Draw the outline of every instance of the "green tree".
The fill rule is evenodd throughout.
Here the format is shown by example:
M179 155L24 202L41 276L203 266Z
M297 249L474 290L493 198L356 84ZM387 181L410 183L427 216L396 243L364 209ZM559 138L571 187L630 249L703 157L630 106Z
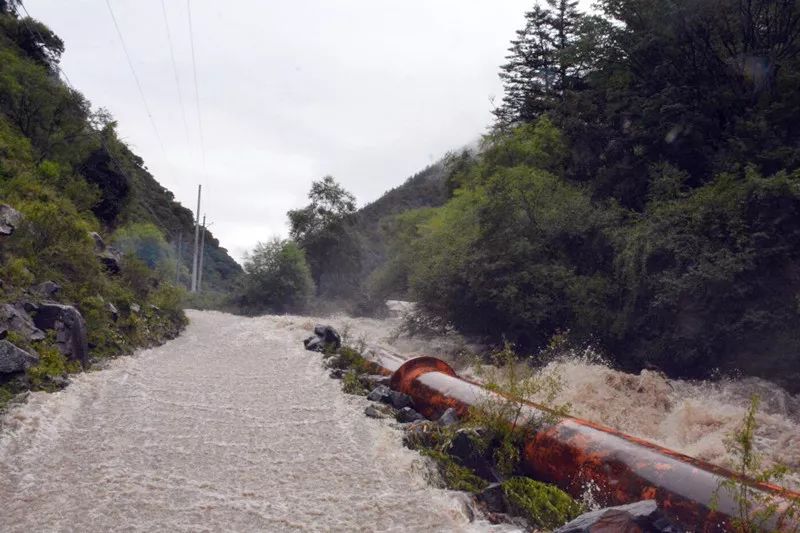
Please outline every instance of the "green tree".
M313 182L308 197L311 201L306 207L288 212L290 224L290 234L305 252L320 297L351 297L358 289L361 267L361 261L358 241L359 237L354 230L355 198L330 176L326 176L322 180Z
M305 208L289 211L288 215L290 223L290 233L293 239L300 243L304 243L312 239L321 232L328 228L341 222L355 212L355 198L340 185L335 180L332 176L325 176L322 180L313 182L308 197L311 201Z
M500 77L504 85L504 96L502 104L494 112L499 125L503 127L536 120L540 115L559 106L570 90L577 86L583 73L581 59L580 32L584 15L576 9L578 2L574 0L546 0L546 4L537 3L532 10L525 14L525 25L511 42L507 63L501 67Z
M314 283L303 251L294 241L281 239L277 237L268 242L259 244L245 259L245 272L244 287L238 298L239 303L248 313L257 313L268 311L277 313L294 312L301 312L307 309L314 292Z

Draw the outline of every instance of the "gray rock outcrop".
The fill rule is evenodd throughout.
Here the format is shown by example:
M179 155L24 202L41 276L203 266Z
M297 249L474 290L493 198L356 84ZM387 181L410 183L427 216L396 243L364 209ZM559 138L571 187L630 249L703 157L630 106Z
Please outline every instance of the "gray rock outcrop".
M6 204L0 204L0 236L7 236L12 235L19 226L23 218L22 214L18 211Z
M44 339L45 335L43 331L35 326L33 319L29 315L25 304L20 303L16 304L0 304L0 329L15 332L22 336L28 341L35 341ZM31 304L27 305L32 309L36 307Z
M34 319L34 323L38 328L46 330L55 330L57 345L62 354L71 360L78 361L85 366L89 363L87 330L85 322L79 311L75 307L49 302L39 304Z
M316 325L314 329L314 335L303 340L304 347L308 350L313 351L323 352L327 350L338 350L341 346L341 337L333 327L324 325Z
M444 411L444 412L437 421L440 426L445 427L449 427L458 423L459 417L455 409L451 407Z
M107 246L101 235L95 231L90 233L95 245L95 255L101 262L107 271L112 274L115 274L121 271L122 254L118 250L111 246Z
M401 423L408 423L426 419L425 417L413 409L409 407L404 407L398 411L396 415L396 420Z
M386 403L390 402L392 390L388 386L384 385L378 385L368 394L367 399L371 401Z
M35 294L45 298L52 299L58 295L62 289L62 287L56 283L52 281L46 281L34 287L30 290Z
M640 532L677 533L682 530L665 518L658 508L655 500L645 500L634 503L602 509L582 514L572 521L557 529L554 533L589 533L600 531Z
M12 374L22 372L39 362L39 357L24 350L18 347L6 340L0 340L0 374Z

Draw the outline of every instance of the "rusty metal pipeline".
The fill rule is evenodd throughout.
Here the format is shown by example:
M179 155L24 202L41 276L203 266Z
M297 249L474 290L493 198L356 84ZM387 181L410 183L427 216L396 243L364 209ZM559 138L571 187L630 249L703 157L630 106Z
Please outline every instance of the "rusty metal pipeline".
M732 479L773 497L780 502L772 520L772 530L796 530L797 520L785 515L791 500L800 500L800 494L780 487L743 478L733 472L591 422L571 417L563 417L526 439L522 460L525 473L534 478L554 484L579 499L589 487L594 489L596 499L603 505L619 505L646 499L654 499L665 514L690 531L728 531L732 529L731 519L738 514L739 504L729 491L722 488L722 483ZM364 354L376 372L391 376L391 387L412 397L416 409L430 419L436 419L450 406L463 416L472 408L489 399L502 397L478 384L458 377L451 367L443 361L432 357L420 357L408 360L378 349L371 349ZM526 401L524 408L529 416L541 416L548 408Z

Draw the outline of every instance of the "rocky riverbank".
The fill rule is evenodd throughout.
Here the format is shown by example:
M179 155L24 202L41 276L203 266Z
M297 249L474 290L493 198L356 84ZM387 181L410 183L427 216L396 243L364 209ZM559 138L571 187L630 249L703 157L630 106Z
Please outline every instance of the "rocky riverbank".
M117 289L113 280L124 280L126 275L126 260L119 251L106 244L98 232L91 232L85 237L93 243L96 266L112 281L105 286L114 297L103 296L100 292L86 294L87 286L77 287L67 281L67 290L59 283L50 279L34 284L29 284L37 278L24 263L12 261L4 265L0 282L0 409L28 390L59 391L69 383L69 375L90 369L105 358L130 353L137 348L157 345L177 336L187 323L183 312L172 306L165 310L153 303L139 303L133 299L133 292ZM0 204L0 245L4 239L13 238L24 223L23 215L8 205Z

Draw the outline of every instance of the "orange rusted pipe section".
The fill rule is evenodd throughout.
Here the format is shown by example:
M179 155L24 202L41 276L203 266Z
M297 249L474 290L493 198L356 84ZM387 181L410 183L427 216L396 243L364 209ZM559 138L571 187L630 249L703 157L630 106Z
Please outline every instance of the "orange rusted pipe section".
M576 497L580 497L589 489L602 505L617 505L653 498L668 516L690 531L728 531L732 529L731 518L737 515L738 504L720 484L729 479L734 479L768 495L773 496L781 503L770 528L774 530L794 530L798 523L782 514L790 500L800 500L800 494L779 487L742 478L730 471L597 424L576 418L566 417L530 436L524 446L523 465L528 475L554 484ZM408 360L398 365L400 358L384 352L382 358L367 353L367 359L386 375L391 374L391 388L411 395L417 410L429 418L436 419L449 407L453 407L462 415L486 399L499 396L475 383L459 378L447 363L432 357L421 357ZM525 407L529 416L540 415L548 408L528 402Z

